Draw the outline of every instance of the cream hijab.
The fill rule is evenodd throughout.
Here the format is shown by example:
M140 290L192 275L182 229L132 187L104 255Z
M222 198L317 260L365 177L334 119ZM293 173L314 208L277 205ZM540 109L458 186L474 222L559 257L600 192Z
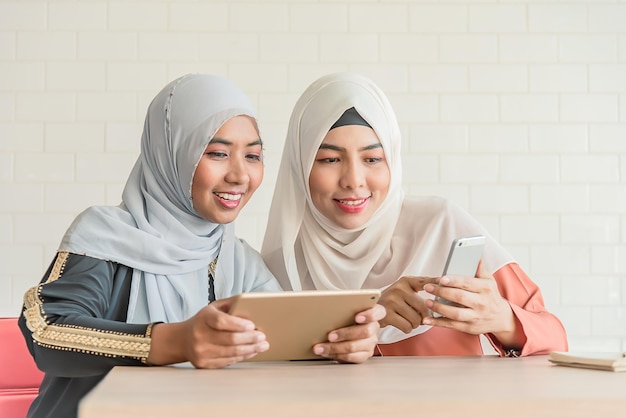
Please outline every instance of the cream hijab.
M218 129L229 119L237 115L255 116L252 105L242 91L230 81L222 77L198 74L180 77L168 84L152 101L147 112L141 143L141 153L127 181L120 206L114 207L92 207L81 213L67 231L60 246L61 250L116 262L133 268L131 291L127 322L139 323L160 321L175 322L187 319L208 303L208 264L219 255L216 277L216 294L226 295L243 290L245 269L263 271L264 266L254 265L255 259L238 260L238 254L242 253L241 243L235 239L232 224L222 225L209 222L199 216L193 208L191 198L191 186L195 169L208 143Z
M487 239L483 260L484 266L492 272L512 260L483 227L460 207L440 198L405 198L401 187L402 175L400 147L401 141L399 128L393 109L383 92L370 80L360 75L349 73L337 73L321 77L307 88L295 105L290 121L261 255L284 289L335 289L382 288L389 285L403 275L419 275L435 277L441 275L447 253L454 238L467 235L485 235ZM334 225L316 209L312 203L308 180L317 150L329 129L345 111L353 106L372 127L380 140L390 169L390 187L385 201L365 224L353 230L342 229Z

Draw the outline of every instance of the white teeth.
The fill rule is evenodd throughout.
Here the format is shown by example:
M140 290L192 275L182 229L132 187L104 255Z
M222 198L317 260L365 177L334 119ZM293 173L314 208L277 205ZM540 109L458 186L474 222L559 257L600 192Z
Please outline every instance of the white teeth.
M354 206L362 204L367 199L353 200L340 200L339 198L339 202L345 205Z
M220 193L216 192L215 194L219 197L225 200L240 200L242 196L242 194L238 194Z

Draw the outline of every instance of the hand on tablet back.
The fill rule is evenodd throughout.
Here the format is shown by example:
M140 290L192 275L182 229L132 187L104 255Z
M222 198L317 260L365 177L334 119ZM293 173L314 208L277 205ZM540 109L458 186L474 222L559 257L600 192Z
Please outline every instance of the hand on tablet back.
M148 363L155 365L162 365L188 361L198 368L222 368L250 358L269 349L269 345L263 333L255 329L254 322L227 314L233 298L217 300L203 308L195 315L184 322L165 324L157 324L153 327L151 348Z
M385 309L382 305L378 304L372 308L359 313L355 317L356 325L351 326L332 331L328 335L329 342L317 344L312 348L315 354L335 360L344 363L362 363L371 357L378 341L377 334L380 327L379 322L385 315Z

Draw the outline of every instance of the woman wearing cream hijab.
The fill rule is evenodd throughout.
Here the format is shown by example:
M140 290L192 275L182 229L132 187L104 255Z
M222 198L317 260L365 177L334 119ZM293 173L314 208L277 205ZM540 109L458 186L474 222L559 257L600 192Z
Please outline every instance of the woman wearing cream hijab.
M501 355L545 354L552 350L565 350L567 346L565 331L559 320L545 309L540 291L513 259L473 217L450 201L435 197L405 197L402 189L401 138L395 114L383 92L369 79L352 73L337 73L322 77L310 85L297 102L291 116L262 252L265 261L284 289L341 289L380 288L384 291L380 303L386 307L387 315L381 323L382 329L380 349L382 355L481 355L489 344ZM451 243L455 238L482 234L486 239L482 260L475 278L454 276L439 280ZM434 295L465 303L463 308L445 306L433 300ZM443 314L444 318L432 318L431 311Z

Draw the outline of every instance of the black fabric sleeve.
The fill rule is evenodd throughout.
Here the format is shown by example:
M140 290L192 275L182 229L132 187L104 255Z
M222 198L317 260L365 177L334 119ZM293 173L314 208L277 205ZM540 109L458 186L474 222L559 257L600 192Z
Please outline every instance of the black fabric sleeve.
M132 269L112 262L59 251L39 285L28 290L24 299L24 307L19 323L31 353L40 369L46 373L61 377L83 377L101 375L118 365L143 365L149 353L151 324L129 324L125 322L129 298Z

